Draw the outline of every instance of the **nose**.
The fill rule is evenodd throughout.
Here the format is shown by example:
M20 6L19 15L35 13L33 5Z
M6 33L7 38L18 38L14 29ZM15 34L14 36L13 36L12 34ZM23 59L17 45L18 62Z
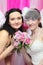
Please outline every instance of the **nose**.
M18 20L16 18L15 23L18 23Z
M27 21L26 23L27 25L31 25L32 23L32 21Z
M33 24L31 23L33 22L29 22L29 25Z
M33 21L31 19L29 22L29 25L33 24Z

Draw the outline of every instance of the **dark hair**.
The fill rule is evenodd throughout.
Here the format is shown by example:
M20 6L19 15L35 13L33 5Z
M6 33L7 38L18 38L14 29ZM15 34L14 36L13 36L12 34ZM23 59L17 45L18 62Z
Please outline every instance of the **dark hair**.
M30 9L25 15L24 20L29 20L27 21L31 20L35 21L36 20L40 20L41 18L40 11L38 9L34 8L32 9ZM39 27L42 27L41 23L40 22Z
M20 9L12 8L14 9L10 9L10 10L6 12L5 17L6 19L5 24L4 24L2 29L4 29L8 31L9 33L9 34L13 35L13 34L16 30L9 25L9 16L12 12L16 12L16 11L20 13L21 15L22 13ZM22 26L18 29L22 31ZM23 16L22 18L22 23L23 21Z

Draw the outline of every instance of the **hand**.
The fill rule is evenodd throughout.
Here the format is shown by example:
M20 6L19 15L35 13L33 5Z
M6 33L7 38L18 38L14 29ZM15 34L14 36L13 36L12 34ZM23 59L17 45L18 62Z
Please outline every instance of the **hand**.
M24 58L27 65L33 65L32 60L28 54L26 52L25 48L23 46L21 50L20 50Z
M13 37L12 36L11 43L14 47L14 48L18 48L18 45L20 42L16 40L15 41Z
M23 46L20 50L21 53L26 53L26 51L24 47Z

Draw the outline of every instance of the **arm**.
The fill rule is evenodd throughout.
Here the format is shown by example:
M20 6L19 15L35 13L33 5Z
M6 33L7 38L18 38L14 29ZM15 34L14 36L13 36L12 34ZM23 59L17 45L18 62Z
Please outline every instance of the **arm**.
M3 52L6 46L6 44L8 40L8 32L4 30L3 30L1 31L0 32L0 54Z
M24 58L26 63L28 64L26 65L34 65L32 63L32 59L30 57L26 52L24 48L23 48L20 50L23 55Z
M8 39L9 35L7 31L3 30L4 31L0 31L0 60L4 59L5 57L9 55L9 53L15 48L13 47L15 46L11 45L7 48L5 50L6 44L8 41Z
M14 48L13 44L12 46L11 44L6 50L2 52L0 56L0 60L1 60L7 57L9 54Z

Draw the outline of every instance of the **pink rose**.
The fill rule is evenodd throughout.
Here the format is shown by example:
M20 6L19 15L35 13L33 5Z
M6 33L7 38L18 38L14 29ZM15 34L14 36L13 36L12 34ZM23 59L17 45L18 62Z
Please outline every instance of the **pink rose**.
M19 41L14 41L14 46L16 47L21 43Z
M30 44L30 39L28 37L25 41L25 44Z

